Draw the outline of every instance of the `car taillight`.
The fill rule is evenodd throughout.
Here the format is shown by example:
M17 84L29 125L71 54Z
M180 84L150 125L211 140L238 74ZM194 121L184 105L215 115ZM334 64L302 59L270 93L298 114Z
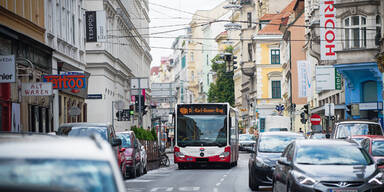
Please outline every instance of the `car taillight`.
M228 146L224 148L226 149L223 151L227 152L231 152L231 148L232 147Z
M180 148L178 147L174 147L174 152L180 152Z

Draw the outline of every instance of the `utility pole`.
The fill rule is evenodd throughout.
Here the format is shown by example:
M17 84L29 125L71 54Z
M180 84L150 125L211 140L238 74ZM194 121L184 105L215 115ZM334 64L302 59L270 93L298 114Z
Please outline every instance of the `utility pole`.
M138 124L139 122L139 127L141 128L143 127L142 120L142 108L141 101L142 89L139 89L139 120ZM138 87L141 88L140 81L139 79L138 83Z

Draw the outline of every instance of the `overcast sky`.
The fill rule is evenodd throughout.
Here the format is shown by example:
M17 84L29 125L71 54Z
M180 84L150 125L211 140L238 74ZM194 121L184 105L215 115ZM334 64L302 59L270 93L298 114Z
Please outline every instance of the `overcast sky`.
M213 8L225 0L149 0L150 4L150 12L149 14L151 19L150 28L150 33L155 33L184 28L189 26L187 24L190 22L191 14L181 12L176 10L178 10L182 10L188 12L193 13L197 10L208 10ZM151 66L156 66L160 65L160 58L163 56L169 56L173 51L169 49L162 49L152 48L151 52L153 59ZM169 38L164 39L150 38L150 47L166 47L170 48L172 43L174 39ZM169 33L159 34L153 36L173 37L186 33L182 30ZM162 6L171 7L175 10L168 9L154 4L164 5ZM178 26L167 27L163 27L157 28L160 26L165 26L167 25L180 25Z

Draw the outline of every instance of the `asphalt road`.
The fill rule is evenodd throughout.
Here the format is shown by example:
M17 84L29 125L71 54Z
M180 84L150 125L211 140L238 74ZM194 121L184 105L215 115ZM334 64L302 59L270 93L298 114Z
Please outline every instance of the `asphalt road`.
M171 165L170 167L162 168L148 172L147 174L135 179L130 179L125 181L128 192L185 192L189 191L210 192L249 192L251 191L248 186L248 163L249 153L241 153L238 163L238 166L231 169L217 168L204 168L202 167L193 169L179 170L175 164L173 164L173 156L170 154ZM270 188L265 188L261 187L261 191L270 191Z

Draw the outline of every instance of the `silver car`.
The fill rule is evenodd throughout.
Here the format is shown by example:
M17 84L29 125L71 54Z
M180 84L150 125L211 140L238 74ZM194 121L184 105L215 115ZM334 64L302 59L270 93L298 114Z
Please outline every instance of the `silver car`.
M45 135L38 135L16 134L2 133L0 137L0 191L79 191L90 192L97 191L120 192L125 191L125 186L110 144L97 136L93 136L90 138L74 138Z

